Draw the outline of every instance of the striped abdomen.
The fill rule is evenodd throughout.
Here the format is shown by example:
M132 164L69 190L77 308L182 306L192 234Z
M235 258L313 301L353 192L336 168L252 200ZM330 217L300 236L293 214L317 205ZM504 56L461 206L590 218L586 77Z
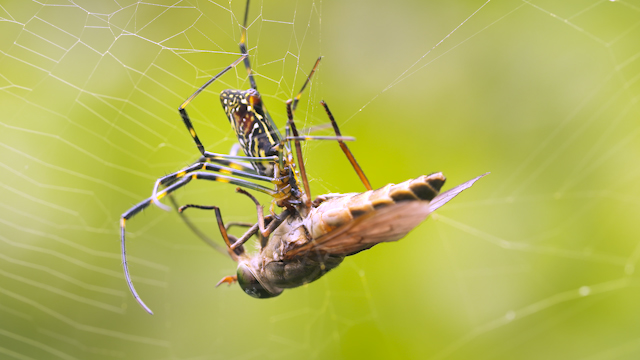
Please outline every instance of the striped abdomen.
M274 231L265 248L252 259L251 265L255 268L257 278L280 289L295 287L313 281L339 264L343 258L369 248L379 243L399 240L426 219L428 215L451 200L486 174L477 177L442 193L439 192L445 181L441 172L406 181L400 184L390 184L382 188L358 194L331 194L320 196L316 201L321 203L310 211L304 218L297 214L289 217Z
M359 194L348 194L327 200L311 211L305 222L306 227L314 240L318 240L324 235L363 216L368 216L387 207L405 202L427 203L437 196L446 179L442 173L429 174L398 184L389 184L384 187ZM381 228L386 228L384 224L380 224Z

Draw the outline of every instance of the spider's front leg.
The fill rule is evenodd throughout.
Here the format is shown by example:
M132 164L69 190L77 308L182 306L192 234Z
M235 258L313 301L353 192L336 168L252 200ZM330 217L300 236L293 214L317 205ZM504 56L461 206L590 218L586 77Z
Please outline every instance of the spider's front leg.
M266 176L259 175L252 169L240 169L222 166L206 162L197 162L189 166L171 174L162 177L156 180L152 193L152 202L157 206L169 212L170 208L160 203L158 195L158 189L162 186L169 186L171 185L180 179L200 170L206 170L223 174L237 176L243 178L260 181L268 182L272 182L272 179Z
M146 208L154 201L162 198L187 185L191 180L196 179L229 183L244 187L264 193L271 196L277 195L275 191L269 188L253 183L249 181L228 176L202 172L194 172L186 176L181 178L163 190L157 193L157 196L151 197L137 204L121 215L120 221L121 233L121 249L123 268L127 284L132 294L136 300L148 313L153 314L150 308L145 304L137 293L131 279L126 256L126 243L125 236L126 232L125 227L127 221ZM236 246L233 250L239 246Z
M231 246L237 242L237 238L235 236L227 234L227 228L224 224L220 210L217 206L210 206L200 205L188 204L180 207L178 210L181 214L186 208L195 208L205 210L214 210L216 217L217 222L222 236L227 246L228 251L230 255L234 261L238 262L239 257L241 257L245 254L244 248L242 245L235 247L232 251ZM226 283L230 285L237 282L237 278L236 274L231 276L227 276L221 279L216 285L216 288L223 283Z
M204 210L214 210L218 226L221 234L227 246L228 251L231 257L237 262L246 258L245 252L243 244L254 235L258 234L263 247L266 245L266 241L275 228L280 225L287 216L276 217L271 215L263 216L259 202L249 193L237 187L238 192L248 196L255 202L258 209L258 215L259 219L257 223L251 226L240 239L227 233L228 228L224 223L220 209L216 206L209 206L188 204L179 208L179 212L183 212L186 208L196 208ZM216 288L223 283L232 284L237 282L237 275L223 277L216 285ZM265 224L269 225L265 230Z

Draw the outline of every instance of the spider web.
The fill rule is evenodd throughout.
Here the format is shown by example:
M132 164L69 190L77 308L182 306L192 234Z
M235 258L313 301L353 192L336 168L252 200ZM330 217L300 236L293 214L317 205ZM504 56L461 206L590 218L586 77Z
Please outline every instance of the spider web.
M199 86L237 58L244 2L58 1L3 1L0 5L1 168L5 175L0 182L0 357L20 359L82 359L337 358L528 359L551 358L636 359L640 353L639 296L635 272L640 255L637 207L640 203L639 177L640 3L632 1L415 1L389 3L301 1L252 2L249 17L248 43L259 89L277 124L284 125L284 102L297 92L319 54L325 57L295 116L302 128L327 123L319 99L327 100L344 134L358 137L351 148L375 187L441 170L449 177L449 187L488 171L493 172L398 243L382 245L353 257L319 281L265 301L252 300L236 287L214 289L217 280L236 271L233 263L198 239L175 214L151 207L128 222L128 248L133 278L141 295L157 314L151 317L139 308L126 289L119 256L118 219L121 213L150 194L154 180L195 160L197 151L180 120L176 107ZM240 66L221 78L187 108L208 151L227 152L235 138L219 105L217 95L224 88L248 89L246 71ZM313 194L361 191L362 186L335 143L309 142L303 145ZM179 203L214 204L221 207L225 221L255 221L255 208L229 185L195 182L176 194ZM189 215L196 225L221 244L212 213L194 211Z

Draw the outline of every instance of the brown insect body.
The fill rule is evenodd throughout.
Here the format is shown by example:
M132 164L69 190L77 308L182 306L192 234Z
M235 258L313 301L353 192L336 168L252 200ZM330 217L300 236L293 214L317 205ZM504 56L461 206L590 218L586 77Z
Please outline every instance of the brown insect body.
M275 230L265 246L259 253L252 256L246 255L239 261L238 278L241 287L250 295L256 297L271 297L279 295L284 289L297 287L316 280L342 262L345 257L370 248L379 243L399 240L427 218L429 214L467 188L484 175L480 176L441 194L439 192L446 179L440 172L361 193L339 194L330 194L319 197L306 217L295 215L290 216ZM260 291L256 291L256 284L253 278L259 282ZM252 283L243 283L243 279L251 279Z

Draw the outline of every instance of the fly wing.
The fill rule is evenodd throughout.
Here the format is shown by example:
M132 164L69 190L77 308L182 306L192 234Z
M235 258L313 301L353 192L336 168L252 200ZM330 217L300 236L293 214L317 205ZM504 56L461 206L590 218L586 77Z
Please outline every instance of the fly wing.
M434 211L448 202L456 196L461 192L471 187L476 181L485 176L489 174L488 172L481 175L462 184L461 184L438 195L430 202L429 207L430 212Z
M421 201L411 200L401 201L379 207L327 233L300 247L290 250L284 257L290 259L296 257L303 256L308 253L317 253L341 256L348 256L369 248L379 243L399 240L426 219L430 213L437 209L452 199L464 190L470 187L479 179L488 174L483 174L436 196L432 201Z

